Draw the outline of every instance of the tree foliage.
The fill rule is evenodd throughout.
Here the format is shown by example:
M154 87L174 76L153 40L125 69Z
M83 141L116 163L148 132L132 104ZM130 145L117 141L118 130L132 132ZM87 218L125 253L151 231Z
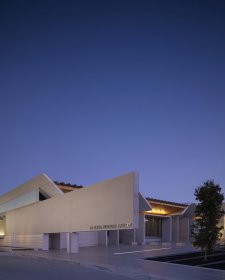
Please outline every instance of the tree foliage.
M217 240L221 237L221 231L223 227L219 225L219 221L222 217L224 213L222 206L223 201L225 196L221 193L221 187L217 184L215 184L213 180L208 180L201 186L196 188L194 193L195 197L198 202L196 206L195 215L196 217L192 229L193 245L196 247L200 247L205 254L205 255L211 253L215 245Z

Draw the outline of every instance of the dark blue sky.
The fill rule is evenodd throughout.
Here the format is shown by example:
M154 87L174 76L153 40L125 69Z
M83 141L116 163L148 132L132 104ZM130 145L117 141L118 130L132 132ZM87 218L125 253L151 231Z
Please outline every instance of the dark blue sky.
M1 164L0 169L0 195L43 171L55 180L87 185L134 170L140 172L140 190L144 195L173 201L186 202L194 201L194 188L210 178L221 184L225 193L225 15L225 1L202 0L184 1L153 0L141 1L15 1L7 0L0 3L0 126L1 130L0 145Z

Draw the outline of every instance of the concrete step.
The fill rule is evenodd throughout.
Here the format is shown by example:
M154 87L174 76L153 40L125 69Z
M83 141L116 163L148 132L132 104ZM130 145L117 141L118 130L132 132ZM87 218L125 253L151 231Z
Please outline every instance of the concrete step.
M145 238L145 244L147 245L156 246L160 246L162 241L161 238L155 237L151 237L149 238Z
M179 246L177 247L181 246L185 246L187 244L184 242L177 242L176 241L175 246Z
M4 246L0 246L0 251L3 252L19 251L28 250L35 250L31 248L18 247Z
M170 247L172 246L172 243L170 242L162 242L161 244L163 245L161 246Z

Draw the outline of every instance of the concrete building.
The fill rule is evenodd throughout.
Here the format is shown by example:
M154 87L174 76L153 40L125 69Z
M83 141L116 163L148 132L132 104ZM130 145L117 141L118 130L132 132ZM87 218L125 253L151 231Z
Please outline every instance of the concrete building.
M157 244L163 242L189 242L190 226L194 216L193 205L189 205L147 198L145 199L139 191L139 185L138 174L134 172L90 186L85 187L62 183L56 181L52 181L46 174L42 174L32 179L0 197L0 246L5 246L24 247L47 250L52 249L67 249L67 252L78 252L79 247L92 246L104 246L124 244Z

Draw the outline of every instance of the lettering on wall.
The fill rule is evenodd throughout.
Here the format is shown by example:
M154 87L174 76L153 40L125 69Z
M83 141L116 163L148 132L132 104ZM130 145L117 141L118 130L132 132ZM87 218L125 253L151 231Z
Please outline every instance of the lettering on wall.
M117 229L132 228L132 225L134 224L130 223L123 223L119 224L115 224L103 225L98 225L90 226L90 230L112 230Z

